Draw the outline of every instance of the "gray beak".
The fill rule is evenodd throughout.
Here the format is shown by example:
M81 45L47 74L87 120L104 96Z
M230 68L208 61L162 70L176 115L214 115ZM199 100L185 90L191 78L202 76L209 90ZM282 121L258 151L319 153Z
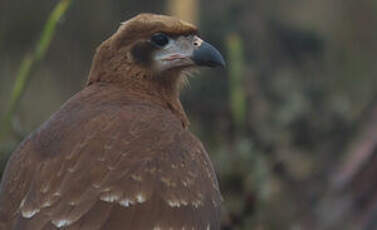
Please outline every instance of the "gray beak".
M219 51L213 46L207 42L203 41L200 46L196 49L195 49L193 53L192 60L199 66L217 67L218 66L225 67L225 61L223 57Z

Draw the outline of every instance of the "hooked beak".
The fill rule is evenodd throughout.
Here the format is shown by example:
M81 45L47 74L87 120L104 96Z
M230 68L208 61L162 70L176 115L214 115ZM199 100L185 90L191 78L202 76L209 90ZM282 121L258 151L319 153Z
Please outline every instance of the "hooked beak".
M213 46L205 41L201 40L198 44L199 45L195 48L191 58L196 65L201 66L216 67L218 66L225 67L225 61L223 57L219 51Z
M202 66L215 67L220 66L225 67L225 62L223 57L217 49L197 36L188 35L190 36L180 36L174 39L170 39L169 43L163 47L159 47L154 54L154 67L157 72L160 72L171 69L183 69L189 67L198 66Z

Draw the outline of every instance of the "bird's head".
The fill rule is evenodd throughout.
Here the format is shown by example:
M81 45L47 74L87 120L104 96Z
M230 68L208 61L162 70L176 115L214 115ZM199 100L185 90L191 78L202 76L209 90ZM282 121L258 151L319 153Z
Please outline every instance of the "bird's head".
M217 67L226 65L224 59L217 49L208 43L202 40L197 34L197 29L194 25L173 17L161 15L149 14L139 14L139 15L125 22L121 25L116 33L107 40L97 49L89 79L89 84L96 82L122 82L133 85L140 88L146 87L152 91L154 86L158 87L175 89L180 87L178 87L182 73L190 69L200 66Z

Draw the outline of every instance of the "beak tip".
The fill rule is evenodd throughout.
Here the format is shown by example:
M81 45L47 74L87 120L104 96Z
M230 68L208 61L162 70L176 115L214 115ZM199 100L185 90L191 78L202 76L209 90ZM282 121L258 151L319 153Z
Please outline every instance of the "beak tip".
M220 67L225 68L226 64L224 58L218 50L210 44L206 42L203 41L202 45L195 51L194 52L193 59L196 64L200 66L216 67Z
M222 57L219 64L219 67L224 68L226 67L226 63L223 57Z

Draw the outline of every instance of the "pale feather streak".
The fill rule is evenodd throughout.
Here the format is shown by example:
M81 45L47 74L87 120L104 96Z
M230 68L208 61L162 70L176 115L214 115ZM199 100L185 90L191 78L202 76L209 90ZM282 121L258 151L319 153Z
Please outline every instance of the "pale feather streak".
M57 220L52 220L51 222L58 228L60 228L68 226L73 223L71 222L73 221L66 219L61 219Z
M34 209L32 210L22 210L22 216L25 218L31 218L41 210L39 209Z

